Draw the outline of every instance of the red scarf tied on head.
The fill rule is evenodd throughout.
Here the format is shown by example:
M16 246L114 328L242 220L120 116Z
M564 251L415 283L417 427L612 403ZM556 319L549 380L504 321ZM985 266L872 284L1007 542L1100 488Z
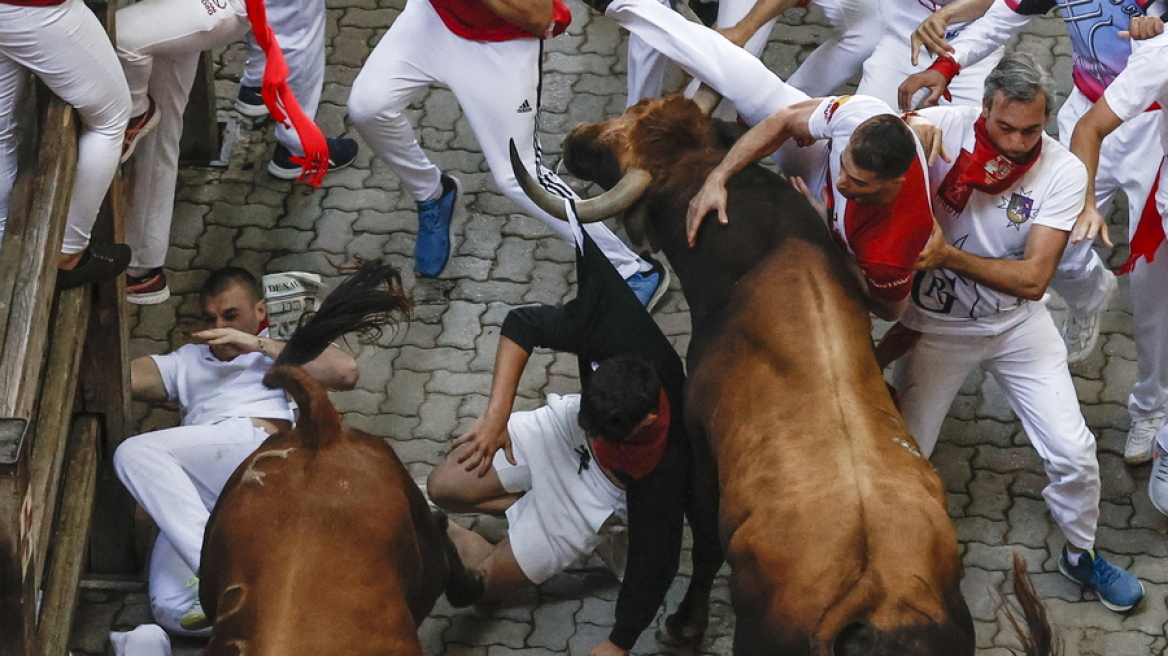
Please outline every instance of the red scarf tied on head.
M977 190L989 194L999 194L1014 186L1036 162L1041 153L1041 139L1024 162L1014 162L1004 155L990 140L985 124L985 117L979 117L974 126L975 142L973 154L963 150L940 186L939 197L943 204L955 214L962 214L973 191Z
M592 446L598 462L605 468L625 473L637 481L655 469L663 454L670 425L670 407L663 388L659 393L659 400L656 420L635 433L627 442L617 443L602 439L592 440Z
M262 97L274 120L295 130L304 152L304 157L291 157L292 162L301 165L302 172L298 179L318 188L329 168L329 149L327 140L317 125L303 111L291 90L287 80L289 70L274 34L267 21L264 0L245 0L248 16L256 42L265 53L266 59L262 88Z

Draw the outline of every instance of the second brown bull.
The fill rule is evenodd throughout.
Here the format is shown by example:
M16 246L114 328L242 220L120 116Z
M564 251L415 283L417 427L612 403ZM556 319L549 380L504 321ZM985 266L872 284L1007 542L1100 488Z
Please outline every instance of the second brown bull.
M665 253L679 277L692 314L693 332L688 358L687 422L712 445L719 465L721 535L732 570L731 593L737 624L733 650L740 655L911 655L972 654L975 646L972 619L960 591L962 568L955 532L946 510L944 489L933 467L921 457L888 392L873 355L870 322L858 282L812 208L784 179L754 164L729 182L729 225L707 224L692 249L684 237L687 204L733 141L732 128L707 119L692 101L674 97L638 103L619 119L575 129L565 143L565 164L574 175L611 187L642 187L645 193L626 212L627 228ZM580 217L597 219L628 203L608 196L579 203ZM531 184L528 192L547 209L562 212L561 202ZM631 170L641 182L619 181Z

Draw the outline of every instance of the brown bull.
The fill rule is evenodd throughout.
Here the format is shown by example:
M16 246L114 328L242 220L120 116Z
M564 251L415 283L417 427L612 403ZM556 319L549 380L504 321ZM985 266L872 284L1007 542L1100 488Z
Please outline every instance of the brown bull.
M694 103L677 97L640 103L619 119L574 130L565 143L565 164L573 174L611 188L630 169L649 182L643 196L626 214L630 234L643 236L665 253L678 275L692 312L693 334L688 359L687 422L710 442L718 460L722 538L732 570L731 591L737 621L735 654L931 656L974 653L974 626L959 588L962 571L955 532L946 512L945 494L935 470L919 453L887 390L873 355L869 319L859 284L813 209L786 181L756 164L740 172L728 184L729 225L708 224L691 250L684 235L687 204L731 144L726 129L704 117Z
M311 656L422 655L417 628L444 590L453 606L469 605L483 592L481 575L464 567L445 531L445 517L432 515L427 502L392 449L381 438L344 428L323 387L295 364L311 360L340 334L384 322L391 311L409 311L395 271L389 268L392 294L341 287L328 298L316 317L292 338L264 383L288 390L300 408L297 428L271 437L240 466L226 485L206 529L200 575L202 605L214 627L206 654L216 656ZM385 278L385 267L379 275L366 275L365 284Z

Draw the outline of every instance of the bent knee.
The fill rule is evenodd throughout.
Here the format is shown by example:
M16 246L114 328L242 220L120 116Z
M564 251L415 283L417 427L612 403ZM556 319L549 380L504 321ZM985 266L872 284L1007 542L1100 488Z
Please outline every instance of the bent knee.
M465 485L459 484L465 473L457 463L448 457L432 470L427 479L427 493L432 503L446 510L464 505L469 501Z
M398 106L393 103L376 84L364 81L359 75L352 85L349 98L346 105L348 114L353 123L358 126L368 125L380 121L391 121L401 116L405 106Z

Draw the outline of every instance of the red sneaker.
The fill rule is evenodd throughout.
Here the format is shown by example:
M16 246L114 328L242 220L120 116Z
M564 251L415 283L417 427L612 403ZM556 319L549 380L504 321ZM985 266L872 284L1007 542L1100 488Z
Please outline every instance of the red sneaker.
M151 270L142 277L136 277L126 274L126 280L127 302L137 305L150 305L163 303L170 297L170 293L164 272L161 268Z
M141 115L131 118L124 134L120 163L126 162L133 153L139 141L159 123L160 115L156 103L152 98L148 97L148 108Z

